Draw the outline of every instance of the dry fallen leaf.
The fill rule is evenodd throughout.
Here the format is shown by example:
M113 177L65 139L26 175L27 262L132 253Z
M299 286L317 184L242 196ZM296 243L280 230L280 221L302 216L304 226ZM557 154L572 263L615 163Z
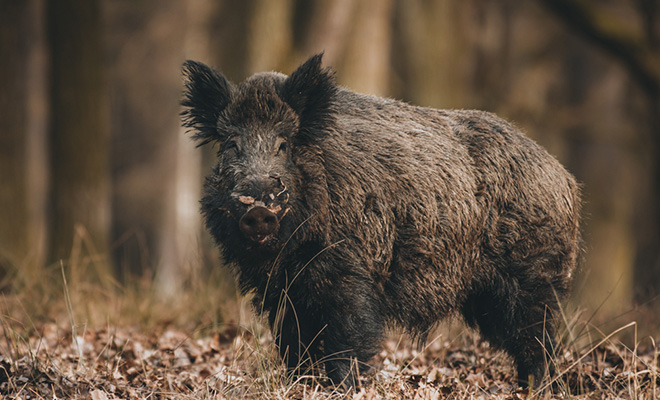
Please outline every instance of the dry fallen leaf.
M107 394L99 390L94 390L90 392L90 393L92 400L108 400Z
M0 356L0 398L73 399L110 400L120 399L165 398L179 400L195 398L227 399L296 398L307 400L334 400L340 398L321 376L312 376L290 382L281 370L271 334L259 334L235 326L201 337L194 337L188 332L174 329L152 332L146 332L124 327L96 331L89 329L85 334L85 344L90 347L83 352L84 361L76 358L70 329L47 324L25 343L12 343L21 357ZM374 357L375 370L360 377L361 390L351 395L355 399L364 400L387 399L465 399L526 400L532 398L546 398L528 390L514 389L515 373L509 361L491 348L476 345L470 340L458 343L444 342L437 346L417 350L407 343L392 339L384 343L383 350ZM636 382L640 399L653 398L653 386L660 384L656 347L638 348L634 357L622 347L613 346L594 349L592 358L562 375L562 384L569 388L577 400L612 398L619 394L629 393L629 382ZM562 359L560 371L571 364ZM0 324L0 338L5 336Z

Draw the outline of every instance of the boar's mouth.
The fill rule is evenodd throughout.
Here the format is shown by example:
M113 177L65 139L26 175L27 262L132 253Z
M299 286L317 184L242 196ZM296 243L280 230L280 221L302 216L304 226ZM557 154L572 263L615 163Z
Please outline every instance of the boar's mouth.
M250 206L238 222L240 230L246 238L260 245L264 244L274 238L279 231L280 221L288 212L289 208L282 210L282 206L271 203L267 207L262 201L255 201L251 199L243 198L239 200L245 204L247 200L250 200Z
M239 219L239 228L245 236L254 242L261 244L274 236L279 229L279 221L276 214L268 208L262 205L255 205L247 210L243 216Z
M232 197L242 204L248 206L248 208L238 221L239 229L245 237L254 242L261 245L269 241L275 237L279 230L281 220L288 212L290 208L286 206L289 200L289 194L287 189L279 175L272 175L270 178L277 179L281 189L276 195L274 192L266 196L272 201L267 205L262 201L257 200L251 196L238 193L232 193Z

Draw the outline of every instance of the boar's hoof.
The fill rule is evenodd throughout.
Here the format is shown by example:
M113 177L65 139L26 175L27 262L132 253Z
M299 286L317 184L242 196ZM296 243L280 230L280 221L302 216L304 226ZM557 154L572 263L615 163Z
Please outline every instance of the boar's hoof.
M279 227L278 219L276 215L265 207L261 206L255 206L246 212L241 218L239 222L239 227L243 234L251 240L260 244L265 242L269 238L276 233Z

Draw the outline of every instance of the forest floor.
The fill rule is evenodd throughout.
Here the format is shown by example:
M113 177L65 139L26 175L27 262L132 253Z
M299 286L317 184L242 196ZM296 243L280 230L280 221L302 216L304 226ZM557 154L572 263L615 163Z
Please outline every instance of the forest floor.
M3 315L0 367L0 398L45 399L308 399L342 398L342 392L333 389L322 376L288 377L275 354L271 335L259 326L248 329L227 328L207 336L168 327L147 330L128 327L110 326L100 329L73 328L50 323L34 326L29 336L12 327L10 317ZM359 399L518 399L547 398L601 399L658 399L660 395L659 349L652 340L631 349L610 337L578 349L566 349L557 358L558 375L553 383L544 382L545 390L531 393L514 387L515 377L510 358L494 350L472 333L465 331L452 339L442 334L417 351L404 339L390 338L373 361L375 368L360 379L361 388L346 398Z
M457 320L444 324L422 348L415 348L407 337L392 333L372 362L373 369L360 378L360 389L347 395L331 386L324 375L292 377L286 373L277 355L271 334L261 321L252 315L247 301L234 294L232 283L221 277L205 277L192 280L180 298L167 303L154 294L152 279L122 288L99 275L94 279L93 263L80 263L64 272L64 267L54 267L38 273L22 269L11 277L11 285L0 285L0 399L265 399L512 399L660 399L660 346L656 344L657 331L637 328L658 322L655 314L637 322L627 316L612 328L596 325L592 317L573 311L561 316L560 345L554 354L556 377L543 381L541 391L523 390L515 387L515 370L509 357L491 347Z

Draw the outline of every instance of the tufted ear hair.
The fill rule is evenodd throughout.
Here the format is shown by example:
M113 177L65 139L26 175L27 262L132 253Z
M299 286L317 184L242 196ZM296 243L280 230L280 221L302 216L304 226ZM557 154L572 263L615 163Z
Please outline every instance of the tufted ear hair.
M181 104L185 108L181 113L184 128L189 128L194 133L192 138L199 141L198 147L221 138L217 125L220 114L232 100L234 93L234 87L220 72L200 62L188 60L183 65L183 73L185 80L185 88Z
M300 122L300 127L297 137L303 141L311 139L328 129L334 120L334 114L332 108L333 101L338 89L335 83L334 74L330 68L322 68L322 52L310 58L300 66L287 78L279 89L279 95L298 115Z

